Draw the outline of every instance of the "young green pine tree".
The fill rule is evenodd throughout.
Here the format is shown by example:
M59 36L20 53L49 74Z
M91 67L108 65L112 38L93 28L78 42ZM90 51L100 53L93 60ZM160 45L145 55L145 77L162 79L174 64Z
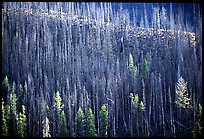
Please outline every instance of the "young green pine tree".
M87 126L87 136L90 137L96 137L96 130L94 122L94 116L91 108L90 107L88 111Z
M141 101L140 104L139 108L141 111L145 111L145 107L143 101Z
M10 117L10 106L11 105L7 104L5 106L5 116L7 123L8 124Z
M8 133L12 135L10 136L16 136L17 134L17 105L16 107L17 103L17 99L16 95L14 91L15 90L14 86L15 87L13 83L12 93L11 91L10 96L10 110L11 108L10 115L10 119L9 121L11 126L9 126L10 130L10 133Z
M145 59L143 59L141 67L141 74L144 78L146 76L149 70L148 63L149 62Z
M59 91L57 91L55 95L55 100L54 105L60 112L64 106L61 101L63 100L61 99Z
M15 93L13 92L14 93L10 93L11 107L11 111L15 116L17 114L17 110L16 106L17 98Z
M62 101L59 91L57 91L54 98L54 106L55 110L54 108L55 114L54 124L55 130L55 135L57 136L61 136L60 133L61 135L60 130L60 123L59 125L61 118L61 112L64 106L62 103Z
M86 134L84 134L85 123L85 119L83 111L80 106L79 108L76 115L76 136L78 137L82 137Z
M198 122L196 122L192 131L193 137L202 137L202 127L200 123Z
M130 68L134 67L133 57L131 53L129 55L129 66Z
M61 121L60 124L61 124L60 129L60 136L62 137L66 137L68 135L67 128L67 122L66 117L64 111L65 110L62 110L60 116Z
M138 94L133 95L133 93L130 93L131 103L131 109L133 113L138 107L139 103L138 104L139 100Z
M202 107L199 103L198 115L199 121L196 122L192 131L193 137L202 137Z
M101 122L101 132L100 136L103 137L107 137L107 128L108 124L107 115L108 117L107 113L107 109L106 105L102 105L100 112Z
M136 66L134 66L133 58L132 54L129 54L129 67L132 72L134 76L138 76L139 72Z
M8 128L5 114L4 103L3 98L2 100L2 130L3 136L8 136Z
M8 88L9 84L8 77L6 75L3 81L3 83L2 83L5 88Z
M26 131L26 118L27 120L25 113L25 107L26 106L22 105L22 113L20 112L17 119L17 128L18 136L21 137L25 137Z
M136 94L130 93L131 103L131 121L132 127L131 132L131 136L139 136L139 122L138 118L139 120L138 116L139 118L139 113L138 109L139 105L139 99L138 94Z
M145 136L144 123L144 115L145 107L143 101L140 101L139 108L139 127L140 125L139 132L141 133L139 133L141 137Z

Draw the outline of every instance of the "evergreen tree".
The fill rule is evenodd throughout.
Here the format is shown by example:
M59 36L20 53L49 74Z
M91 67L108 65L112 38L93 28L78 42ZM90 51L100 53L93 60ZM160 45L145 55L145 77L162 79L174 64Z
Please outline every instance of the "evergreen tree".
M54 106L55 110L54 108L55 115L54 122L55 120L54 125L55 129L54 130L56 131L52 131L57 135L55 136L60 136L60 124L59 124L61 119L61 115L60 117L61 113L60 115L62 108L63 110L64 104L63 106L62 101L59 91L57 91L55 95L54 102Z
M91 108L90 107L88 111L87 126L87 136L90 137L96 137L96 130L94 122L94 116Z
M65 110L62 110L60 116L61 121L60 124L61 124L60 129L60 136L62 137L66 137L68 135L67 130L67 122L66 117L64 111Z
M83 111L80 106L79 108L76 115L76 136L79 137L83 137L84 135L85 122L84 119L85 121L84 117L85 119Z
M5 117L8 125L8 122L10 118L10 106L11 105L7 104L5 106Z
M134 66L133 57L131 53L129 55L129 67L131 71L132 71L134 76L138 76L139 72L136 66Z
M8 136L8 127L5 114L4 103L3 98L2 100L2 132L3 136Z
M47 117L43 120L42 124L43 122L43 137L51 137L50 133L49 132L49 119Z
M13 91L12 93L10 93L11 107L11 111L15 116L17 113L17 109L16 105L17 99L16 95Z
M15 87L14 89L15 85L13 82L12 92L10 94L10 109L11 107L10 116L10 124L11 122L10 133L8 133L12 135L10 136L16 136L18 134L17 131L17 98L15 92L14 93Z
M131 103L131 110L134 111L137 107L138 109L139 102L138 104L139 100L138 94L134 95L132 94L134 93L130 93Z
M131 53L129 55L129 66L130 68L134 67L133 57Z
M141 101L139 107L139 108L141 111L145 111L145 107L143 101Z
M55 95L54 107L55 106L60 112L61 110L64 106L61 101L63 100L61 99L59 91L57 91Z
M139 136L139 122L138 118L139 120L138 116L139 118L139 113L138 109L139 105L139 99L138 94L135 94L135 95L132 93L130 93L131 103L131 124L132 128L131 131L131 136Z
M143 59L141 69L141 74L142 76L146 76L149 70L148 63L146 59Z
M25 112L25 107L26 106L22 105L22 113L20 112L17 119L17 128L18 136L23 137L25 137L26 131L26 118L27 120Z
M187 89L187 84L182 77L180 77L177 84L176 93L176 102L174 102L178 105L177 106L185 109L186 108L190 108L190 99L188 98L188 94L186 93Z
M202 137L202 107L199 103L198 116L199 120L196 122L192 131L193 137Z
M106 105L102 105L100 112L101 122L101 132L100 136L103 137L107 137L107 131L108 121L107 117L108 119L107 109Z
M139 108L140 112L139 110L139 125L140 129L139 127L140 131L139 129L139 134L141 137L145 136L145 132L144 123L145 125L144 120L144 115L145 107L143 101L140 101Z
M200 123L198 122L196 122L192 131L193 137L202 137L202 127Z
M7 76L5 76L5 77L2 84L4 84L2 85L6 87L4 88L8 88L9 84L9 81Z
M143 126L143 117L144 119L143 115L144 117L143 113L144 114L143 112L145 111L145 107L143 101L142 102L141 100L139 104L139 100L138 94L135 94L135 95L132 93L130 93L131 103L131 122L132 126L131 124L132 127L131 132L131 136L142 136L144 132L143 129L144 131Z

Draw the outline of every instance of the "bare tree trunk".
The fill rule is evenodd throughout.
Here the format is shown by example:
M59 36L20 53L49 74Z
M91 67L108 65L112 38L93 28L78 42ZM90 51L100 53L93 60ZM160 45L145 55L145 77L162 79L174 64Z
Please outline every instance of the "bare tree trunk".
M145 88L145 83L143 78L142 81L142 88L143 100L145 108L144 115L144 121L145 119L144 126L144 130L143 128L144 132L144 136L148 136L149 134L148 126L147 117L147 107L146 109L147 105L146 101Z
M173 110L172 107L172 101L171 97L172 99L170 92L171 94L170 88L169 86L168 91L169 100L170 112L170 126L171 132L171 136L175 137L176 136L175 129L174 116L172 110Z
M163 136L165 136L165 126L164 115L164 111L163 98L162 85L161 87L162 83L161 78L161 74L159 74L159 89L161 100L161 115L162 125L161 123L162 128Z

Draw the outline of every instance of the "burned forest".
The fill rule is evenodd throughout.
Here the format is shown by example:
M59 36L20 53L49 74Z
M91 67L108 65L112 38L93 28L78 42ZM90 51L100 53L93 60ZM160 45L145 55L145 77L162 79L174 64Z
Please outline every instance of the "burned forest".
M202 5L198 3L145 3L83 2L2 2L2 99L2 136L17 137L202 137Z

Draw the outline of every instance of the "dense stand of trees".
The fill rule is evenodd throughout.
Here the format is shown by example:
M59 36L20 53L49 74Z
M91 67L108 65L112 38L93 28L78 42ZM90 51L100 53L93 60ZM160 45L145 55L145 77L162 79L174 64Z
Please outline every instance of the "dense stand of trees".
M199 4L193 4L194 12L194 27L190 26L186 19L184 4L180 5L176 11L170 3L170 10L166 11L164 7L152 7L152 15L147 17L147 8L143 12L139 22L133 10L133 20L131 20L129 12L121 6L118 11L113 10L111 3L103 3L99 4L93 3L18 3L10 2L3 3L2 16L2 119L2 135L7 136L41 136L45 137L66 136L134 136L140 137L147 136L196 136L201 134L201 119L198 118L199 106L202 102L202 26L202 11ZM190 28L194 33L189 32Z

